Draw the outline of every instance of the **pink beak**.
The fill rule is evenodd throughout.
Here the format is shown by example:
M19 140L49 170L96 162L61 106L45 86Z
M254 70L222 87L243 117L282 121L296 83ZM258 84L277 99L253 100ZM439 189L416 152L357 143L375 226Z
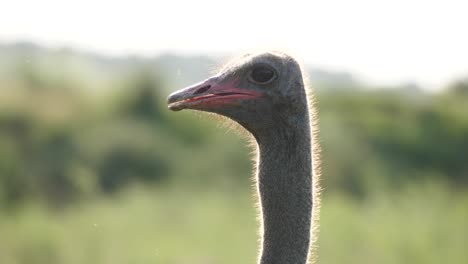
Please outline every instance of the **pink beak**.
M218 76L214 76L204 81L180 90L169 95L168 100L168 108L174 111L178 111L184 109L196 109L203 110L207 106L220 106L228 104L238 104L241 99L250 99L258 97L262 95L260 92L238 88L236 86L236 81L221 83Z

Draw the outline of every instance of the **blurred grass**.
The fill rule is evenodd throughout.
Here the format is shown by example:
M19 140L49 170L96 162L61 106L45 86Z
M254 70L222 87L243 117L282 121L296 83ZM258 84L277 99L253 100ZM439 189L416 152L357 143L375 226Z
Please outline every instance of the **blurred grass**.
M353 201L339 194L328 195L322 207L319 263L432 263L466 263L468 259L466 248L468 244L468 229L465 224L468 217L468 192L453 193L441 183L427 182L408 186L401 190L389 193L375 193L365 201L359 202Z
M62 212L52 211L38 204L32 204L10 216L0 220L0 263L136 263L245 263L252 262L256 251L255 213L251 205L250 196L232 192L222 193L213 191L205 193L174 189L146 189L139 187L122 193L113 198L99 200L71 207Z
M252 196L249 192L223 190L202 192L178 188L154 189L139 186L121 193L114 197L81 203L59 212L37 204L33 203L7 217L3 215L0 220L0 263L22 264L89 263L109 264L130 263L255 263L257 245L255 213ZM376 194L362 202L339 193L325 195L322 208L318 263L423 263L427 264L446 263L467 263L468 230L465 223L468 218L468 194L451 192L440 184L428 183L409 186L397 192Z

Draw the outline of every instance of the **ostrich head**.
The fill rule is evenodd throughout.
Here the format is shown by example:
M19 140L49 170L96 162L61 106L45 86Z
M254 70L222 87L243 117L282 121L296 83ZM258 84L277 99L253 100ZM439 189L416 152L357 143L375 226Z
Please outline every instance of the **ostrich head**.
M278 122L287 124L298 122L297 117L302 116L307 113L307 101L300 66L294 59L284 53L276 52L255 54L248 54L227 64L219 73L199 83L173 93L168 98L169 109L176 111L184 109L191 109L210 112L225 116L237 122L255 135L263 129L267 129L279 125Z

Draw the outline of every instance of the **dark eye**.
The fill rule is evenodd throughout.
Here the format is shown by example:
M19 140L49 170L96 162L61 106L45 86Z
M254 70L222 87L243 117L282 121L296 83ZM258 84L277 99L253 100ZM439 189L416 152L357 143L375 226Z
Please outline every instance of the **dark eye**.
M258 66L251 71L249 77L252 82L259 84L266 84L272 81L276 78L276 74L274 70L268 67L264 66Z

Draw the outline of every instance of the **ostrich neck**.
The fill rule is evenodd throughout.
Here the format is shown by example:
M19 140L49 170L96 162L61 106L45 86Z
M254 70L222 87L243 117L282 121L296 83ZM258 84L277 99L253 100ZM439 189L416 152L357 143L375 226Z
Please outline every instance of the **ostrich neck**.
M261 206L263 235L262 248L259 264L306 264L310 245L310 238L312 207L312 175L311 140L309 119L306 115L303 119L297 121L291 126L279 124L256 138L258 143L259 153L257 180Z

